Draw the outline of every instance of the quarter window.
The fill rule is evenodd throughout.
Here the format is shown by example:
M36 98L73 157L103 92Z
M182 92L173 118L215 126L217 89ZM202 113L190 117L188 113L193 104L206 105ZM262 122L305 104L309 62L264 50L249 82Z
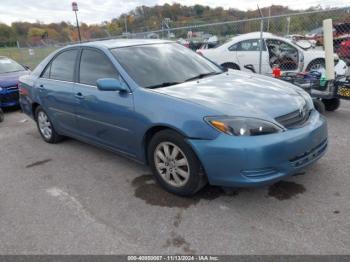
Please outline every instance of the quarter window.
M79 50L69 50L60 54L52 61L50 66L47 69L44 73L44 77L47 77L48 74L50 79L60 80L65 81L73 82L74 78L74 71L76 58L78 51ZM46 71L49 71L47 70L51 71L48 73Z
M84 84L96 86L97 80L103 78L113 78L118 79L119 75L115 68L107 56L97 51L86 49L82 53L80 65L80 75L79 82Z

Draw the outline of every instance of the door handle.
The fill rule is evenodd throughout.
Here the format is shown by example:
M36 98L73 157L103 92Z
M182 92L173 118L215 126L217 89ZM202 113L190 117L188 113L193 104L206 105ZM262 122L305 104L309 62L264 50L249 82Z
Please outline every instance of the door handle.
M75 94L75 97L79 99L83 99L84 97L82 93L80 92L79 92Z

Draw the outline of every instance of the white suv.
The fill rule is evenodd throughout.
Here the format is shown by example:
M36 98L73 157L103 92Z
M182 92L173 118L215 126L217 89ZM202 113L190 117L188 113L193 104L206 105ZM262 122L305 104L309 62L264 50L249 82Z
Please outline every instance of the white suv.
M282 71L294 72L315 70L325 68L325 52L321 49L310 48L306 49L299 46L291 40L274 35L270 33L263 33L262 60L262 74L271 74L273 65L279 65ZM196 51L214 62L227 68L248 71L244 66L250 64L257 70L259 69L260 43L260 32L254 32L234 37L229 41L218 47L213 49L200 49ZM335 54L336 70L337 74L344 75L347 69L346 63L339 59L338 55Z

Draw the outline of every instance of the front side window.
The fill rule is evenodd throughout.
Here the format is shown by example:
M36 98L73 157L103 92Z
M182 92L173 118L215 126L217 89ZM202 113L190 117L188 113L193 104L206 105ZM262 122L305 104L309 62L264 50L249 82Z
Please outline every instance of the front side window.
M88 49L84 49L82 53L81 58L79 74L79 82L83 84L91 85L96 86L97 79L106 78L113 78L118 79L119 75L114 66L106 55L98 51Z
M270 66L273 67L274 65L278 65L281 69L286 71L291 70L296 70L298 67L298 49L286 42L279 39L267 39L266 42L268 47L269 53Z
M157 44L125 47L112 49L111 51L121 65L139 86L147 88L153 88L185 82L197 77L203 77L210 74L218 74L223 72L218 66L199 55L187 48L175 43L163 43Z
M76 57L78 53L78 50L69 50L61 53L56 57L46 69L46 70L43 75L43 77L49 78L51 79L64 81L73 82L74 80L74 72Z

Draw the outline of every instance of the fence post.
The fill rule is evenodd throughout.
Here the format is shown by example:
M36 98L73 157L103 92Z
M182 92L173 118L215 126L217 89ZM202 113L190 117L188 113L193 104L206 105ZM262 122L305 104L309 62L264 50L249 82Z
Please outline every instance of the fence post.
M258 71L260 75L262 72L262 59L263 43L263 34L264 22L263 18L261 18L260 23L260 36L259 53L259 71Z

